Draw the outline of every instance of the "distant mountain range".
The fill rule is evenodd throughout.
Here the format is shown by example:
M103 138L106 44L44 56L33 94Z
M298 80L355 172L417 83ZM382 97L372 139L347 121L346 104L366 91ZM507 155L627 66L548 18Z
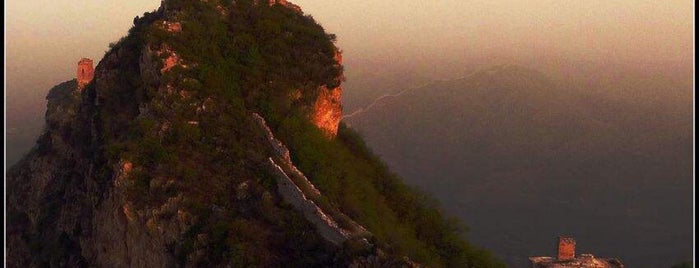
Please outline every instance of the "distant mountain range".
M502 65L481 70L461 79L433 83L387 97L343 120L363 134L370 147L411 184L420 186L437 197L448 212L464 220L471 228L470 238L492 250L514 267L525 267L528 256L554 254L555 237L562 234L574 235L583 246L579 252L619 258L629 267L667 267L679 261L691 259L692 241L692 94L687 85L659 77L630 74L600 78L560 79L517 65Z

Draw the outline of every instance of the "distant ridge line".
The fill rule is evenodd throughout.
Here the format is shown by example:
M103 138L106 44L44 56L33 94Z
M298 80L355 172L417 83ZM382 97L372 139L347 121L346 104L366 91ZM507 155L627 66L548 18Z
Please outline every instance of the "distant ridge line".
M450 81L461 80L469 78L475 75L486 71L502 69L508 67L512 66L516 66L516 64L502 64L498 65L486 67L482 67L464 76L459 78L449 79L435 79L425 83L405 89L396 93L389 93L382 95L374 100L368 105L364 107L356 109L356 110L349 114L342 116L342 119L349 118L363 113L369 110L383 99L400 96L408 91L420 89L439 82L445 82Z
M385 94L381 96L376 99L370 104L363 108L360 108L351 113L347 115L343 115L342 119L349 118L362 113L369 110L379 102L384 99L387 98L393 97L397 97L405 93L410 90L417 89L424 87L434 82L428 82L418 86L410 88L405 89L397 93L393 94Z

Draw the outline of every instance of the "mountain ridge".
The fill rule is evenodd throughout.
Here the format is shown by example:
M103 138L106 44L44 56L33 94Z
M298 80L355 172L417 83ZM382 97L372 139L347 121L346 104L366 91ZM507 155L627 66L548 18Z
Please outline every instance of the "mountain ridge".
M106 266L126 267L239 266L341 267L386 266L416 267L421 266L502 267L488 252L466 242L459 225L445 218L429 198L404 185L365 145L359 136L339 121L342 68L333 36L289 2L165 0L160 9L135 18L130 34L113 44L94 70L94 79L78 91L71 81L50 91L45 130L34 149L8 172L8 267L68 266L73 267ZM360 234L359 239L335 240L324 231L335 225ZM255 119L259 113L270 134ZM309 207L323 216L319 219L305 209ZM269 145L272 136L283 146ZM278 148L288 148L288 153L280 155Z

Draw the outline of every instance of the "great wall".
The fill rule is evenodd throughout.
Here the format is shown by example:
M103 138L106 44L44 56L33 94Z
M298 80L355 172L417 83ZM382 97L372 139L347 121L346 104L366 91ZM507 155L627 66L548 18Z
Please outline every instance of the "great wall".
M319 199L322 193L312 184L304 174L295 167L291 160L288 148L280 141L275 138L271 130L267 125L263 117L256 113L253 113L253 117L260 128L264 130L266 139L273 150L274 154L269 160L270 169L276 177L277 181L277 189L284 201L290 204L315 226L319 234L327 241L337 246L341 246L346 241L352 239L356 239L366 247L370 247L371 245L366 238L371 235L365 228L338 212L330 213L324 210L311 199ZM341 217L345 228L341 227L338 223L339 221L336 217ZM330 214L336 214L335 218ZM302 188L306 190L305 193Z

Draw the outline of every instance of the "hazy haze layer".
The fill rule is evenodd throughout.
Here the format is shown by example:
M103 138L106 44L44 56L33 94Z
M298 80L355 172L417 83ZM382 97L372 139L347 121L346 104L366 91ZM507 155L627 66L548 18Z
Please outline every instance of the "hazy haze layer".
M345 51L348 71L358 71L372 67L368 63L383 65L431 63L493 57L518 60L530 60L537 57L556 57L582 60L630 62L667 62L688 61L692 58L693 1L684 0L666 1L568 1L540 0L523 2L514 0L484 1L445 0L435 1L323 1L297 0L307 13L312 15L330 31L338 35L339 44ZM10 91L39 90L43 92L56 83L74 77L73 65L82 56L100 59L109 44L123 36L131 25L133 17L154 9L160 4L158 0L120 1L89 1L47 0L25 1L6 1L8 86Z
M642 68L678 69L678 64L691 67L693 52L693 1L685 0L663 1L555 1L551 0L519 1L514 0L484 1L443 0L437 1L374 1L364 0L344 1L330 0L324 1L296 0L307 14L311 14L330 32L337 34L339 46L344 50L347 81L344 106L350 111L364 104L380 92L404 86L427 79L454 79L471 72L473 68L508 63L516 63L541 69L558 69L569 62L590 62L600 65L612 64ZM133 18L159 6L159 0L93 1L44 0L26 1L13 0L6 2L7 77L8 119L12 120L21 113L37 108L43 113L45 94L52 86L75 77L75 65L82 56L99 61L111 42L117 41L131 27Z

